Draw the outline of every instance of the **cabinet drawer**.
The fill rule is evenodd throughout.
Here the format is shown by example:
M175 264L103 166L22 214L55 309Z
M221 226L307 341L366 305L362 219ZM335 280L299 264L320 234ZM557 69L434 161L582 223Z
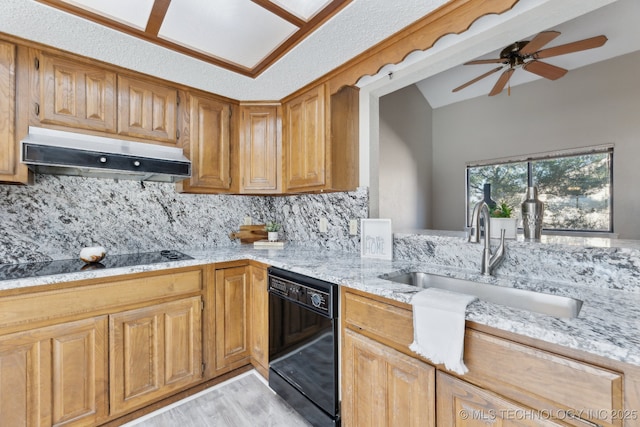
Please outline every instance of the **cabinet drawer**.
M598 367L507 340L471 330L466 330L464 360L469 372L463 376L464 379L537 409L562 411L568 409L583 411L583 417L599 424L614 426L622 425L621 420L611 420L610 415L623 408L622 390L623 379L621 374Z
M413 340L413 323L411 311L348 292L345 291L343 300L345 325L355 330L364 332L389 341L407 349Z
M47 320L84 313L94 313L114 307L130 304L135 304L162 298L167 298L201 291L202 285L202 271L198 269L161 274L155 273L151 275L121 280L115 279L106 283L104 278L99 283L82 285L77 287L0 298L0 325L5 328L27 323Z

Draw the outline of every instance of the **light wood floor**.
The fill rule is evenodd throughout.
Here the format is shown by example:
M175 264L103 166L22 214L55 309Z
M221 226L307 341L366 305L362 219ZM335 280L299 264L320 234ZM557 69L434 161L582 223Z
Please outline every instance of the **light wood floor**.
M220 427L311 427L307 422L268 387L264 379L253 370L157 411L124 425L124 427L205 427L211 426Z

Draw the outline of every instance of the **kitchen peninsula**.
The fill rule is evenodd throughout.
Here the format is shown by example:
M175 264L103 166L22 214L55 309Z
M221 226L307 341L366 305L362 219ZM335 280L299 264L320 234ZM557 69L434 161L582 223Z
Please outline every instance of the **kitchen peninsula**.
M216 346L224 345L211 329L221 332L216 316L206 317L211 305L219 308L210 286L220 293L217 282L220 278L211 271L232 271L244 276L246 289L235 297L237 306L248 308L260 303L265 265L272 265L342 285L343 333L352 334L355 329L369 340L376 339L403 355L419 360L418 356L411 353L405 340L412 337L410 321L401 329L393 331L394 316L411 317L409 301L418 288L391 282L380 277L399 271L416 270L488 282L500 286L510 286L577 298L585 302L579 316L571 319L557 318L481 301L473 302L467 309L467 358L471 372L462 378L491 391L490 380L476 375L474 369L482 369L472 351L486 351L482 345L506 344L503 362L509 361L509 351L518 351L516 358L535 357L527 363L550 363L570 369L576 382L581 374L595 375L612 386L609 395L602 390L596 392L596 402L609 411L631 409L636 405L640 366L640 346L635 337L640 299L638 292L579 284L504 276L485 278L473 270L429 264L420 259L387 261L361 259L357 254L313 249L302 246L291 245L282 250L264 250L240 247L184 251L195 259L114 269L103 269L46 277L1 281L3 323L13 330L26 329L29 325L11 318L32 311L29 306L16 313L5 308L15 307L15 301L34 296L75 295L81 290L99 287L105 292L116 288L128 296L150 291L159 292L143 300L113 303L123 307L146 306L132 311L146 313L150 308L175 303L167 300L174 295L188 296L187 301L203 299L202 344L206 364L205 375L186 383L194 385L251 362L260 370L258 351L247 342L230 363L220 363L225 358L206 341L215 339ZM241 317L246 328L239 336L254 337L264 323L259 310L247 310ZM437 248L452 244L465 249L473 257L477 249L460 238L423 237ZM104 307L77 308L76 319L84 309L84 315L96 320L106 312L109 302L107 297ZM572 408L564 401L542 409L600 409L604 408ZM499 392L511 396L501 377ZM168 284L145 289L154 279ZM389 326L380 330L380 319L389 317ZM557 386L572 388L572 379L567 379ZM634 425L617 423L614 418L607 418L607 425ZM537 400L519 399L535 408ZM126 409L112 409L113 414L126 414ZM131 404L128 409L139 409L143 404ZM70 313L53 314L63 320ZM166 389L156 395L165 397L170 394ZM343 352L343 365L349 367ZM194 277L192 288L187 277ZM489 339L478 344L478 337ZM554 388L553 382L544 386ZM343 401L346 396L343 382ZM634 257L637 250L629 250ZM109 312L109 317L120 316Z

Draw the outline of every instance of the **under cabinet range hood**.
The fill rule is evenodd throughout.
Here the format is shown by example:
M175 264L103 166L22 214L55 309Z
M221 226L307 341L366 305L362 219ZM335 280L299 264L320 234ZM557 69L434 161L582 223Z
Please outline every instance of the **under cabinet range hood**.
M191 162L184 155L180 148L115 139L35 127L29 127L29 133L21 142L21 160L33 171L38 173L120 179L128 179L142 181L177 182L190 177L191 173Z

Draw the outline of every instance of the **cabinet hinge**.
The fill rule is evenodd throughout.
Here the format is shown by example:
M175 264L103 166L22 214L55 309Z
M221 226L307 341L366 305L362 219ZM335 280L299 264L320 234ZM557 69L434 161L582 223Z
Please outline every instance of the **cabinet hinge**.
M229 118L233 117L232 116L232 110L233 109L229 108Z
M36 116L39 116L40 110L40 108L39 103L35 103L34 107L34 111Z
M178 93L176 100L178 107L180 104L180 97Z
M201 369L202 367L202 372L204 375L206 367L206 364L203 363Z
M36 56L36 58L34 58L34 65L36 70L39 70L39 60Z
M178 128L176 131L176 139L179 139L180 137L180 131Z
M201 300L201 310L204 310L205 305L204 300Z

